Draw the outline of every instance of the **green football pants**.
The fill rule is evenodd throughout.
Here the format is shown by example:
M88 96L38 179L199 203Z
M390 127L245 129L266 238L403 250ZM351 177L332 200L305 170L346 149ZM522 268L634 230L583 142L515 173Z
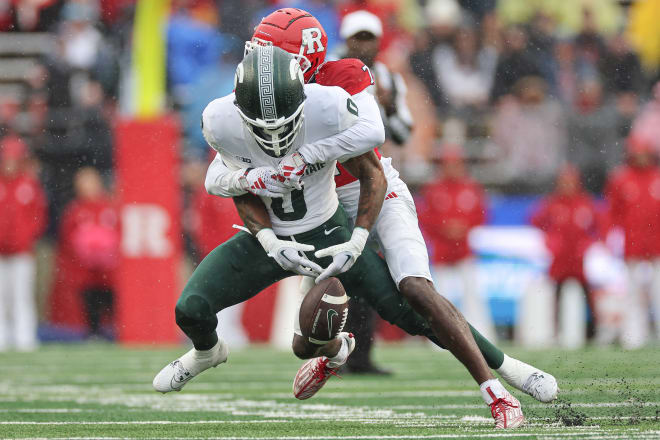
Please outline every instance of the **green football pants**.
M211 348L217 340L215 331L217 324L216 312L247 300L274 283L294 274L282 269L273 258L268 257L256 238L246 232L239 232L235 236L212 251L197 267L185 287L177 303L175 312L177 324L192 341L196 348L200 350ZM386 264L372 249L366 248L350 270L337 276L344 286L349 296L360 297L374 308L382 318L412 335L423 335L438 343L428 323L418 314L411 307L399 293L389 274ZM351 239L351 231L344 209L339 207L334 216L317 228L293 237L298 242L314 245L317 250L345 242ZM310 252L306 255L323 267L327 267L333 260L329 257L318 259ZM279 237L288 240L292 237Z

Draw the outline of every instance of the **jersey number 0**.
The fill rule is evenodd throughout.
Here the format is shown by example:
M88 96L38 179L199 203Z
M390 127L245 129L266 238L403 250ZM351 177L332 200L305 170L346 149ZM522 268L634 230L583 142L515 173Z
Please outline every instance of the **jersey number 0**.
M305 202L303 190L294 190L287 194L284 194L282 198L273 198L271 204L271 208L274 214L282 221L294 221L301 220L307 214L307 207Z

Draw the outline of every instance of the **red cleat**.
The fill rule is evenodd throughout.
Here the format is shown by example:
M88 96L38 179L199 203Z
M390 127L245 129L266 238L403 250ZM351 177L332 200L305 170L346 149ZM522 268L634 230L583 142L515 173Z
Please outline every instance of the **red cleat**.
M505 392L504 396L497 399L488 387L488 392L494 400L490 405L492 417L496 420L495 429L509 429L519 427L524 423L525 419L522 411L520 402L508 392Z
M342 365L334 367L328 367L330 360L324 356L311 359L305 362L298 371L294 379L293 388L293 393L296 398L300 400L304 400L309 398L316 394L325 384L331 376L341 377L336 372ZM346 338L348 345L348 356L354 350L355 344L355 339L351 333L342 332L337 336Z

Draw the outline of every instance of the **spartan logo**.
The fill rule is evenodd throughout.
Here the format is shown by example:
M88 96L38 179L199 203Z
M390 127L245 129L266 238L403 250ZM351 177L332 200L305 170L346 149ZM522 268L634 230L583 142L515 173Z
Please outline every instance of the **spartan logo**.
M332 339L332 320L334 316L339 316L339 315L337 311L333 309L329 309L327 312L328 330L328 337Z
M302 45L306 47L306 53L310 54L324 51L325 49L321 42L322 34L320 29L316 27L311 28L307 28L302 30Z
M260 55L258 61L259 89L259 94L261 105L262 119L266 121L277 119L277 113L276 109L273 82L273 73L272 69L273 63L273 46L263 46L260 51Z

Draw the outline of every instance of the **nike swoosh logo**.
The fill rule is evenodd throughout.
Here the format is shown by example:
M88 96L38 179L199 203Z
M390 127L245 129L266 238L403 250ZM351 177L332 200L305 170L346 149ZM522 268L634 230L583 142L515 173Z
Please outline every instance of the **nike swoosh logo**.
M335 230L341 227L339 226L335 226L337 227L334 227L329 230L324 230L324 233L326 236L329 235Z
M327 312L328 330L329 338L333 337L332 336L332 320L334 316L338 316L338 312L337 311L333 309L329 309Z
M342 266L341 265L340 270L344 268L349 261L351 260L351 256L346 255L348 256L346 256L346 260Z

